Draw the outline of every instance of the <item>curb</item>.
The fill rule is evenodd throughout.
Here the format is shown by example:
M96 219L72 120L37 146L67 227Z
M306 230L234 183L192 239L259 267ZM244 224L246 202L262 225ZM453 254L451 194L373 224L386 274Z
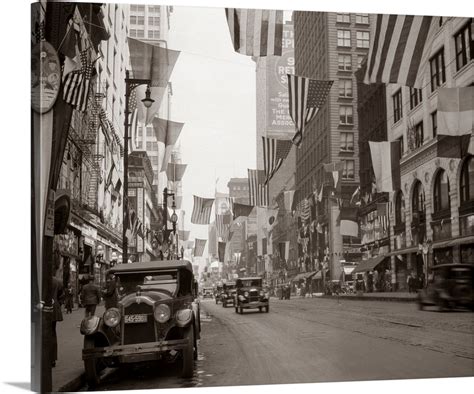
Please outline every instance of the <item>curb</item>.
M348 295L332 296L325 295L320 298L331 299L337 299L365 301L379 301L394 302L415 303L417 302L417 298L412 298L404 297L406 298L392 297L388 297L366 296L358 296L356 295L352 296Z
M85 379L85 373L81 373L80 375L59 387L56 392L77 392L80 388L84 386L86 382Z

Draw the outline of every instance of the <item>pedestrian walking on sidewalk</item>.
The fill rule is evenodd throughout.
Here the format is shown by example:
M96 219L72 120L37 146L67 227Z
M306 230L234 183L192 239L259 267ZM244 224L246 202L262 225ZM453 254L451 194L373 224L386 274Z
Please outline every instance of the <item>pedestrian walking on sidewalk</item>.
M106 284L102 292L105 303L105 308L107 309L112 308L117 306L117 291L115 279L114 275L110 274L107 278L106 280Z
M60 280L53 276L52 281L52 297L53 301L52 320L52 366L54 367L56 364L58 353L57 334L56 329L56 325L58 321L62 321L63 317L61 309L61 305L64 300L64 293L63 286Z
M68 283L68 285L65 291L65 306L66 314L71 313L72 313L73 305L73 291L71 283Z
M94 316L95 314L96 306L100 303L101 297L100 290L98 286L93 283L93 276L89 276L88 279L89 282L83 286L81 294L82 303L85 307L85 317Z

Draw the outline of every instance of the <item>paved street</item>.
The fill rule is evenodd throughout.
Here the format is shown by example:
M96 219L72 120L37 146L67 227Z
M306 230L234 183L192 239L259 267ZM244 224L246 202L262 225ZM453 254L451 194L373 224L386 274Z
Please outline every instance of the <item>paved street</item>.
M226 309L210 300L203 301L203 327L199 358L194 378L190 380L175 378L176 371L159 365L151 365L146 368L120 370L110 372L98 390L234 385L255 384L271 384L360 380L470 376L474 374L473 313L463 311L446 313L429 312L419 312L415 304L406 303L370 301L339 301L335 299L298 299L286 301L272 299L270 314L249 311L242 315L236 314L233 308Z

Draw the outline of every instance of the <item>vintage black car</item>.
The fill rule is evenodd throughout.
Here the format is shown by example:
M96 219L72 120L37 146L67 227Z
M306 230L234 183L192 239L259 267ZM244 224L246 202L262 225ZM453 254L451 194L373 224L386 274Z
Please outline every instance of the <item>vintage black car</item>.
M220 302L218 301L222 301L221 296L222 296L223 286L221 283L219 283L214 290L214 295L216 304L217 304Z
M221 299L223 307L225 308L230 304L235 305L236 283L234 282L227 282L223 284L223 288L221 294Z
M120 293L118 304L116 308L107 309L102 317L85 318L81 325L81 332L84 336L84 347L82 353L88 385L93 387L100 382L100 371L106 367L115 367L123 364L159 360L180 363L180 373L182 377L192 377L194 368L194 361L197 357L197 341L200 337L199 304L195 302L197 295L197 287L193 275L192 265L187 261L168 260L117 265L108 271L114 274Z
M421 310L426 306L432 305L436 306L438 310L452 309L460 307L474 309L474 292L473 288L474 266L470 264L443 264L432 267L432 274L426 289L420 290L418 294L418 305Z
M213 298L214 296L214 288L212 287L203 287L202 294L203 299L206 298Z
M261 313L264 308L267 313L269 312L269 294L263 288L263 280L259 277L248 277L246 278L240 278L236 280L235 310L236 313L242 314L244 309L254 309L258 308Z

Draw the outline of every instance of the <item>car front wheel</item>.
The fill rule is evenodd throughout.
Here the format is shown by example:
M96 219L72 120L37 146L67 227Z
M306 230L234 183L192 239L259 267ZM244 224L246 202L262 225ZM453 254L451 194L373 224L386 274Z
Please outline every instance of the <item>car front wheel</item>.
M181 378L190 378L193 376L194 368L194 347L195 343L193 326L191 325L185 329L184 338L188 340L188 344L186 348L182 350L182 361Z

